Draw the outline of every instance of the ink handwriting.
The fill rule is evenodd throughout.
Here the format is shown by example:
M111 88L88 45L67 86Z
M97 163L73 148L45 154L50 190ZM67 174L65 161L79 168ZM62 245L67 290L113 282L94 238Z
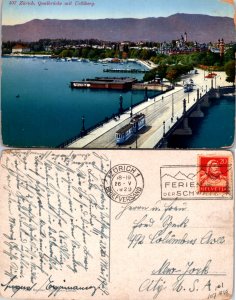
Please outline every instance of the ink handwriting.
M63 292L77 292L94 294L99 291L104 294L109 294L108 287L110 267L109 262L109 235L110 231L109 200L103 190L103 184L104 174L110 169L110 163L105 154L93 152L77 154L72 151L66 153L46 151L11 151L10 155L3 156L1 163L6 174L4 188L8 196L7 216L5 230L2 235L4 247L3 253L4 259L8 261L4 269L5 279L0 285L11 298L17 293L32 293L40 291L49 297L54 297ZM63 282L57 280L51 275L58 271L67 275Z

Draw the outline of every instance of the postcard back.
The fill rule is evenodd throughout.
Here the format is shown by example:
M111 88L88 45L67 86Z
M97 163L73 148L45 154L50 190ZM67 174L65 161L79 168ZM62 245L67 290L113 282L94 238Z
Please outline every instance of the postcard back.
M233 226L234 214L233 157L229 151L130 151L94 150L59 151L35 150L12 150L3 152L1 159L0 174L0 190L1 194L0 207L0 286L1 296L6 298L37 299L134 299L182 299L231 299L233 291Z

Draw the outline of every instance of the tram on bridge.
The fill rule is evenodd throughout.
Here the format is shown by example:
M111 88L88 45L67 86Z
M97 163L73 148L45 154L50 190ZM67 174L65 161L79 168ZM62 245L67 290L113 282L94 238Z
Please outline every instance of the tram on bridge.
M184 86L184 90L185 94L186 92L190 92L193 91L193 87L194 83L192 79L189 79L189 81L185 82Z
M144 127L146 126L146 122L145 115L141 113L136 115L130 120L130 123L126 125L119 129L116 133L116 144L120 145L121 144L122 144L128 140L133 136L140 130Z

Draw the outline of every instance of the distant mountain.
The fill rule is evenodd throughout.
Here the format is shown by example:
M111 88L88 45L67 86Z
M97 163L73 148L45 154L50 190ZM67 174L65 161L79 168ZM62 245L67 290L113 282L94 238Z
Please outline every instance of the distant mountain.
M36 41L43 38L90 39L94 38L109 41L122 41L126 40L131 41L168 41L179 38L185 31L188 33L189 40L193 41L204 42L215 41L223 37L226 42L235 40L235 33L233 19L228 17L222 17L194 14L178 14L180 13L166 17L137 19L133 18L113 19L79 20L67 20L47 19L43 20L35 19L26 23L17 25L2 25L2 37L3 41Z

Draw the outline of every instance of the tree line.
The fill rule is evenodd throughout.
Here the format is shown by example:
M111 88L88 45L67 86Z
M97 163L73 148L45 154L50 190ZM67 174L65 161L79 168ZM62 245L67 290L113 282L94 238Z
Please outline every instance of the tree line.
M225 71L227 76L227 82L235 82L235 57L236 45L233 45L227 49L223 57L220 57L220 54L209 51L201 52L197 52L186 54L167 55L161 54L151 57L150 60L157 64L158 67L148 72L144 76L144 81L148 81L153 80L157 75L160 79L167 78L171 83L177 82L180 76L187 73L195 67L201 67L207 70L212 71Z

